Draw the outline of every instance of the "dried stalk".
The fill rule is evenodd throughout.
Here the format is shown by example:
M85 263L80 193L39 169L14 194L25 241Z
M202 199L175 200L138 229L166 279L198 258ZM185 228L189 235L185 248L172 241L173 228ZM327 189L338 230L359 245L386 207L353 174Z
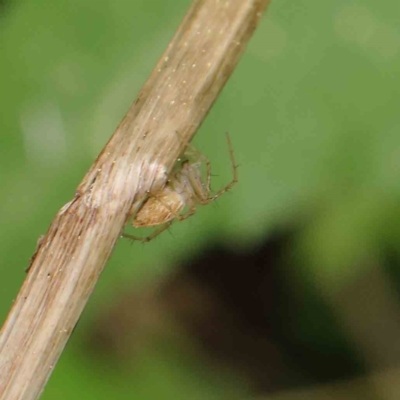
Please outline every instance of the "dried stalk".
M168 175L187 142L192 138L234 68L270 0L195 0L192 6L156 67L123 120L77 189L75 197L58 212L32 259L30 270L2 329L0 339L0 400L31 400L39 397L68 339L127 220L137 211L149 192L158 191L165 183Z

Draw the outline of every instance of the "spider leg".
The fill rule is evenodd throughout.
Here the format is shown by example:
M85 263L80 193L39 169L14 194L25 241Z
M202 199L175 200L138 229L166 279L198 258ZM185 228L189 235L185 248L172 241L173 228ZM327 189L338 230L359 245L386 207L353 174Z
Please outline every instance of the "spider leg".
M182 138L181 137L178 131L176 131L176 133L187 149L188 149L194 154L197 159L203 161L206 165L206 172L207 178L205 188L206 188L207 198L210 192L211 178L212 175L211 172L211 163L207 156L194 146L188 141L186 141Z
M232 173L233 177L231 181L226 185L218 191L212 195L212 196L198 202L203 205L208 204L214 201L223 194L231 189L238 181L237 169L237 165L235 160L233 148L230 139L228 132L226 135L231 160ZM211 168L206 167L208 172L207 183L207 189L209 194L211 175Z
M182 221L186 219L195 214L196 210L196 209L195 205L192 205L189 210L185 213L177 216L176 218L178 221Z
M173 220L162 225L151 234L149 236L145 237L141 237L123 233L121 236L130 240L135 241L139 241L143 243L146 243L150 241L167 229L168 229L171 224L172 224Z

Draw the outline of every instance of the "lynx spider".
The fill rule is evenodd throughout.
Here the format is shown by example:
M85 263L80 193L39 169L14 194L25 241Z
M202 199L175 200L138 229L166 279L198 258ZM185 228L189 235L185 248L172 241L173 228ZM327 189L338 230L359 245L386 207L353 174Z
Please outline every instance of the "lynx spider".
M136 228L144 227L161 226L150 235L146 237L139 237L128 234L123 234L122 236L129 239L144 242L148 242L157 236L165 230L172 224L174 220L182 221L195 214L197 205L205 205L214 201L220 196L232 188L238 181L236 164L230 138L227 132L226 135L231 161L233 178L228 184L212 195L210 197L211 187L211 164L209 159L200 151L187 142L187 147L197 156L195 161L191 161L187 158L175 167L175 168L163 189L155 195L151 195L145 202L136 214L133 220L132 225ZM206 181L204 184L201 174L201 165L203 161L206 165ZM188 206L188 211L184 213L181 212Z

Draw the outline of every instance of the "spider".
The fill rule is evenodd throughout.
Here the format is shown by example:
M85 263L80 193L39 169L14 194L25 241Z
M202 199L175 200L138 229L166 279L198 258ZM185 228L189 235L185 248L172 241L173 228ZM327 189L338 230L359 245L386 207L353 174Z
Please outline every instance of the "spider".
M226 133L232 166L233 178L229 183L214 194L210 195L211 189L211 164L208 158L198 150L189 144L187 145L196 156L194 161L190 161L186 151L184 160L176 165L164 188L147 199L136 214L132 222L134 228L161 226L147 237L139 237L128 234L122 234L123 237L144 242L148 242L157 236L169 227L175 220L182 221L193 215L196 211L196 206L209 204L214 201L220 196L232 188L238 182L237 171L234 155L229 135ZM206 181L204 184L201 173L201 165L203 161L206 165ZM188 210L183 212L186 207Z

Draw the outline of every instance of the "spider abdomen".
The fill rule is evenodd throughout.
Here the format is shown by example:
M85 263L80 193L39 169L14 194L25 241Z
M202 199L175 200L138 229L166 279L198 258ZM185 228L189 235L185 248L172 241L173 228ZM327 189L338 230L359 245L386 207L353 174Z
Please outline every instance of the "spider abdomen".
M136 215L132 223L133 227L145 227L156 226L165 223L174 219L177 215L181 213L187 202L186 196L183 194L173 190L167 185L162 191L155 196L150 197L143 205Z

